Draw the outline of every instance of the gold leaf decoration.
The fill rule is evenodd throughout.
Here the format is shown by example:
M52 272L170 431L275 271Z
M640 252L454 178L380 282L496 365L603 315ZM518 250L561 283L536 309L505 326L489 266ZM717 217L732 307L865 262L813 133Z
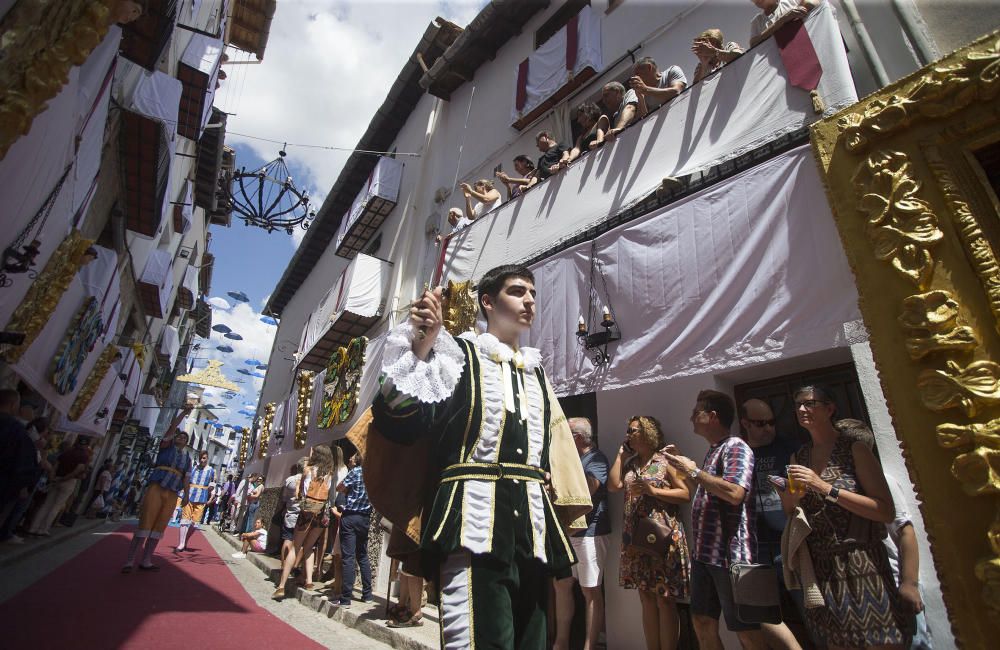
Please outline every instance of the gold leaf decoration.
M868 217L866 230L877 258L891 263L892 267L922 290L928 289L933 274L934 260L928 249L942 239L943 234L939 227L937 218L928 204L917 196L921 185L912 177L912 167L907 155L900 152L875 152L858 167L852 181L861 197L857 208Z
M953 408L960 408L968 417L974 417L982 406L1000 401L1000 364L987 360L977 361L963 367L953 360L948 360L946 369L924 369L918 377L917 384L923 405L932 411L943 411Z
M346 422L352 417L360 397L360 380L364 367L368 338L358 337L351 340L347 347L340 347L334 351L327 366L324 382L324 403L318 422L319 428L329 428Z
M81 388L68 413L68 418L72 421L77 421L89 405L115 359L119 358L121 353L115 345L109 345L103 351L84 384Z
M898 319L901 325L909 331L906 341L907 350L913 360L917 360L933 352L954 351L972 351L979 343L973 328L959 324L959 305L949 291L937 290L907 297L903 302L903 311Z
M88 252L94 241L83 238L79 231L73 230L59 245L29 289L24 298L14 312L5 328L6 331L25 333L25 339L20 346L8 346L4 356L7 361L12 363L18 361L45 327L76 274L84 264L95 259Z
M995 97L1000 87L1000 40L987 40L954 63L931 65L925 72L890 96L876 98L864 104L860 111L840 117L837 121L841 141L847 150L856 153L862 152L874 141L887 137L922 119L938 119L953 115L977 100L988 100Z
M313 394L315 372L304 370L299 372L298 381L298 390L294 437L294 448L300 449L305 446L308 431L309 419L309 415L311 411L311 401Z
M260 440L258 450L258 456L261 460L267 456L270 434L276 411L276 403L272 402L266 405L260 431Z
M110 26L119 15L111 12L122 0L32 0L14 3L0 23L3 38L0 42L0 86L5 90L0 96L0 160L4 157L12 144L21 136L29 132L34 118L47 108L47 102L58 94L67 82L71 67L82 64L108 32Z
M474 331L478 309L478 302L472 290L472 281L459 282L450 281L443 293L443 304L444 328L453 335L457 336L465 332Z

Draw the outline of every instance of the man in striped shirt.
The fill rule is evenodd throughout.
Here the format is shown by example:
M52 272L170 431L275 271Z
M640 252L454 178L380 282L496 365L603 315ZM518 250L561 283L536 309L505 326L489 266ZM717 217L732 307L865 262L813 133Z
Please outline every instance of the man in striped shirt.
M208 451L201 451L199 458L199 465L191 473L191 480L185 496L182 500L182 511L180 527L180 544L175 548L175 552L182 552L188 550L187 542L191 533L198 528L194 525L201 520L206 506L212 495L212 489L211 485L215 480L214 469L208 465Z

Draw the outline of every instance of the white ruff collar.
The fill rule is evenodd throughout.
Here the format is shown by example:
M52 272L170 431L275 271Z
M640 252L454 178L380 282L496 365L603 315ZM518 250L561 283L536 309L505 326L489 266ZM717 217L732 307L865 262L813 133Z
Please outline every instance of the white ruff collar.
M477 334L467 332L460 335L460 337L473 342L484 356L497 363L506 362L512 362L518 367L532 372L541 365L541 353L537 348L523 347L516 351L504 343L500 342L495 336L489 333Z

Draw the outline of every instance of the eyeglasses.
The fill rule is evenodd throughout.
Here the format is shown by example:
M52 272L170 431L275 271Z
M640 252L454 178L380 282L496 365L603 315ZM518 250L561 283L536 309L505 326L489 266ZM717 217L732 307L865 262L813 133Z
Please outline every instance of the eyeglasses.
M820 405L828 404L828 402L824 400L814 399L809 400L804 400L800 402L795 402L795 408L798 409L804 407L808 409L813 409Z
M772 419L759 420L755 419L748 419L747 422L756 427L761 428L767 426L774 426L776 421L773 417Z

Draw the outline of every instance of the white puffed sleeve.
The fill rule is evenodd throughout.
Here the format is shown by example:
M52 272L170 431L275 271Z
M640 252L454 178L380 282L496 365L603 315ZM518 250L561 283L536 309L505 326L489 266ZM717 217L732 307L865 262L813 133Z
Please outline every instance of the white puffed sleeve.
M394 328L389 332L383 353L382 371L384 376L382 390L384 395L394 390L425 403L436 403L448 399L453 393L460 379L465 363L465 356L459 344L444 329L440 332L426 361L419 360L412 350L412 345L415 335L412 325L407 321Z

